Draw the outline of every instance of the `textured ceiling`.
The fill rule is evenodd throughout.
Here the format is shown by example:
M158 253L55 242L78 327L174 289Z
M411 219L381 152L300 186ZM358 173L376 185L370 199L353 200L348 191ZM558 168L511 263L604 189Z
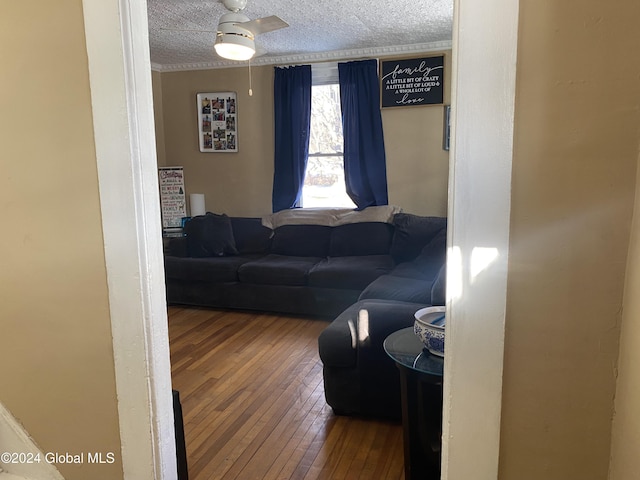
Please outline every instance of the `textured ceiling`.
M269 0L249 0L243 13L252 19L275 15L289 23L290 27L258 36L256 40L258 51L264 53L251 62L255 64L321 60L347 57L385 52L389 54L443 48L451 44L453 0ZM213 49L218 18L227 11L219 0L148 0L150 50L152 66L158 70L171 70L195 68L215 68L234 64L218 57ZM208 30L213 32L174 31L165 29Z

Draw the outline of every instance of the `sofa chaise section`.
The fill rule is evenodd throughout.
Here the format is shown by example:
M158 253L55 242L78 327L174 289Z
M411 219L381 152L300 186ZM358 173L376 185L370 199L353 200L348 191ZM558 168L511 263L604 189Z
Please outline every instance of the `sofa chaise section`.
M323 367L325 398L336 414L369 416L399 420L401 416L400 389L400 377L394 362L384 351L383 344L387 336L396 331L413 325L415 312L421 308L433 305L444 305L445 267L442 266L436 278L430 284L428 295L422 303L389 299L361 299L341 313L321 334L318 340L319 352Z
M446 219L402 215L396 215L398 236L394 236L395 259L399 262L391 271L376 278L363 290L357 302L346 309L323 331L318 340L319 353L323 364L324 387L326 401L337 414L371 416L381 418L399 419L401 414L399 373L394 363L384 351L383 343L387 336L396 331L413 325L415 312L421 308L433 305L444 305L446 276Z

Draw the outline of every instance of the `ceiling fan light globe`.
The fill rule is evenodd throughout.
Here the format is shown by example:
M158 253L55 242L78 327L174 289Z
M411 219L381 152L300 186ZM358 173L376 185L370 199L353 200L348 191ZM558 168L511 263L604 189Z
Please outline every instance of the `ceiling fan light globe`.
M220 57L231 60L242 61L248 60L255 55L255 43L251 38L235 35L222 34L217 37L214 47L215 51Z

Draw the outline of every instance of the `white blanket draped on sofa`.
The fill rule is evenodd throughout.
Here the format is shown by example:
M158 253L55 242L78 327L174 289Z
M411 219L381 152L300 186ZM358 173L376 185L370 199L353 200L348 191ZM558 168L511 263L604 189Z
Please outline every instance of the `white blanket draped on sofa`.
M274 229L284 225L316 225L331 226L331 227L353 223L372 222L393 223L393 216L397 213L403 212L401 208L396 206L387 205L385 206L375 206L369 207L361 211L351 209L337 208L333 209L321 208L303 208L286 210L280 211L270 215L262 217L262 224L266 227Z

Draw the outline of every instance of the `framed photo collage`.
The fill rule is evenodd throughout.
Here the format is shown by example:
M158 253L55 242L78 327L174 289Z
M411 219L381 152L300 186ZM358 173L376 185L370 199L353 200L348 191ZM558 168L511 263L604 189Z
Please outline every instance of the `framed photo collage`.
M211 93L197 93L198 131L200 152L238 152L237 123L237 99L236 92L213 92Z

